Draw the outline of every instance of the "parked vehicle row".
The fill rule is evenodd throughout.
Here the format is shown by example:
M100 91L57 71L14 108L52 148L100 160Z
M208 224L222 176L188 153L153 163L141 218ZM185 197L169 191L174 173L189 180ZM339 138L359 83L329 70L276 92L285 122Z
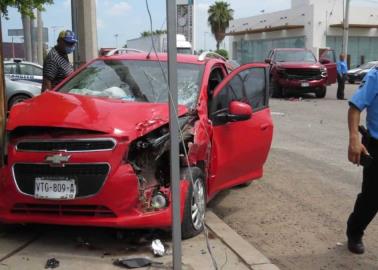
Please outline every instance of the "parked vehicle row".
M128 53L100 57L82 67L52 90L14 106L10 112L6 128L8 139L6 165L0 172L0 222L11 223L40 223L131 228L170 228L172 220L169 165L168 88L163 72L167 71L167 54ZM269 108L269 70L267 64L248 64L233 69L234 64L229 64L222 58L206 54L199 57L191 55L178 55L178 87L179 105L177 112L181 134L180 139L182 236L187 238L202 232L206 203L222 190L260 178L272 143L273 125Z

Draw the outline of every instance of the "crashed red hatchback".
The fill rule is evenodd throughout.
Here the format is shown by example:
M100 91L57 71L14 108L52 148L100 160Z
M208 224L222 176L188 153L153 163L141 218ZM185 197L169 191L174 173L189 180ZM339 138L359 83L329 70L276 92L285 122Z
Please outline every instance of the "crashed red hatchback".
M6 165L1 171L0 188L0 223L36 223L134 228L169 228L171 224L171 204L169 163L168 90L165 78L167 69L167 54L150 55L140 52L98 58L76 72L53 90L12 107L6 129L8 138ZM217 57L178 55L178 89L179 97L178 120L182 133L180 137L182 237L188 238L202 231L206 203L221 190L246 183L261 177L271 144L273 128L268 102L269 92L268 86L269 76L266 64L248 64L232 70L227 62Z

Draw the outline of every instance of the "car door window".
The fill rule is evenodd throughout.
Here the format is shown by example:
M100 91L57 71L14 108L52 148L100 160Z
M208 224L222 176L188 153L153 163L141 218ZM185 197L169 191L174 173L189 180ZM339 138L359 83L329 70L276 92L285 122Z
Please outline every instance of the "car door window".
M237 73L220 91L215 98L210 111L212 115L214 115L219 112L227 112L230 101L240 101L251 105L254 112L258 111L268 106L267 72L267 67L254 67L252 68L248 68Z
M332 50L327 50L321 55L321 59L326 59L332 62L332 63L336 63L336 56L334 51Z
M252 68L254 69L249 69L243 72L243 76L245 91L248 102L252 107L254 111L258 111L268 106L268 102L266 84L267 86L266 79L266 69L262 68Z
M33 66L34 65L24 64L20 64L20 73L23 75L27 75L42 76L42 70L37 67Z
M7 74L16 74L16 64L12 63L6 63L8 64L4 64L4 73Z

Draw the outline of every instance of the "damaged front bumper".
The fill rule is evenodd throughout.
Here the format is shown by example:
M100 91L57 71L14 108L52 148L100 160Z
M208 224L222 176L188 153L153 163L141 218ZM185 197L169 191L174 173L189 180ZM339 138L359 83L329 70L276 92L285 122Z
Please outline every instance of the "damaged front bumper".
M122 164L116 170L111 172L100 192L93 196L85 198L78 198L71 200L51 200L37 199L32 196L21 193L15 183L11 170L7 167L2 169L0 179L0 222L5 223L32 223L89 226L127 228L170 228L172 221L171 208L169 203L167 207L157 210L147 208L141 204L138 182L138 178L130 164ZM183 216L185 198L187 194L189 185L187 181L181 181L181 216ZM168 203L170 200L170 193L168 193Z

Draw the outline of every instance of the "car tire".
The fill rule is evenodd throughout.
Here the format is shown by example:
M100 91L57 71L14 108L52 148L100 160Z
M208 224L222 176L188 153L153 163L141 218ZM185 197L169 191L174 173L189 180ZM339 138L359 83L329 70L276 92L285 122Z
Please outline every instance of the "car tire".
M282 91L281 87L278 84L275 80L271 78L270 81L270 97L275 98L281 98L283 94Z
M181 227L182 233L182 239L186 239L191 238L199 234L203 231L204 227L206 206L206 190L205 186L204 175L201 169L197 167L192 167L190 168L184 168L181 172L181 179L187 179L184 181L189 181L189 188L185 199L184 214L182 223ZM193 181L189 180L193 178Z
M315 93L316 97L319 98L324 98L326 95L327 91L326 87L325 87L321 89L316 92Z
M251 185L252 181L247 181L249 182L246 182L236 186L238 188L245 188Z
M8 109L9 111L12 107L12 106L25 100L31 98L30 96L23 94L19 94L17 95L16 95L11 98L10 99L8 103Z

